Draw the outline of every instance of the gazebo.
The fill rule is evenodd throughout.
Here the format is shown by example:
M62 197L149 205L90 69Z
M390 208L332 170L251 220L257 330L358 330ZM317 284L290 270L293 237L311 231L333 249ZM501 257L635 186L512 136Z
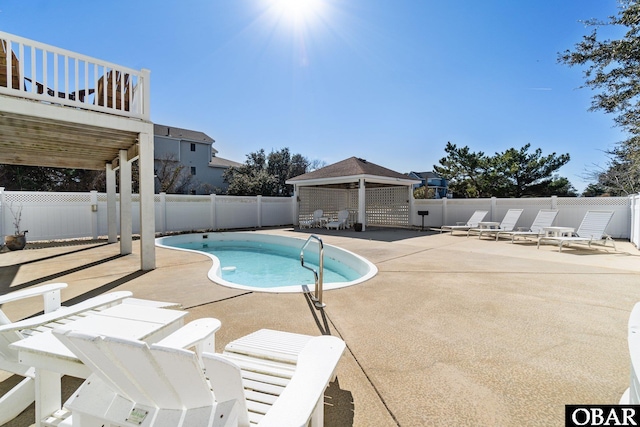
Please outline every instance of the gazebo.
M413 199L413 186L421 182L410 178L406 175L356 157L351 157L334 164L290 179L285 183L294 185L294 193L296 197L298 210L297 215L298 221L310 219L315 209L322 209L326 217L336 216L338 211L346 209L350 212L349 224L361 223L364 232L366 225L408 227L411 223L411 206Z

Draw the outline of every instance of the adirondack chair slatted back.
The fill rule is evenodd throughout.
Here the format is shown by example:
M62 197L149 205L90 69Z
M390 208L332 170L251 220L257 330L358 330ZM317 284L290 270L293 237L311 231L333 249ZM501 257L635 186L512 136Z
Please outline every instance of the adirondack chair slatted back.
M20 89L19 62L13 50L8 47L6 40L0 40L0 86L12 88L16 89ZM11 58L11 86L6 85L8 80L7 68L9 57Z
M72 331L71 332L55 333L100 379L117 393L139 404L166 409L186 409L210 406L214 403L212 394L197 357L192 351L153 345L151 349L145 342L111 337L105 337Z
M97 97L97 104L101 106L107 105L107 107L125 111L130 111L130 102L129 102L132 92L130 75L119 71L115 71L115 89L114 86L114 71L112 70L107 73L106 77L107 83L104 82L105 78L104 76L98 80Z
M532 224L530 228L530 231L538 233L542 233L544 228L552 226L553 223L557 215L558 211L556 210L540 210L537 215Z
M467 222L466 225L472 227L477 227L479 222L481 222L484 218L487 215L488 211L480 210L476 211L475 211Z
M638 373L640 373L640 303L636 303L630 315L628 323L628 346L631 362L631 369L629 395L629 400L628 404L636 405L640 404L640 382L638 379Z
M203 353L202 359L206 372L211 384L215 397L218 402L222 402L230 400L236 400L238 404L238 427L249 427L249 421L247 403L245 397L245 392L243 384L241 370L236 364L219 355L211 353Z
M603 238L605 230L609 223L614 213L613 211L588 211L582 221L579 227L576 231L576 235L583 238L590 238L594 240L599 240Z
M514 229L517 222L523 211L523 209L509 209L505 215L503 219L500 224L500 230L507 231L511 231Z

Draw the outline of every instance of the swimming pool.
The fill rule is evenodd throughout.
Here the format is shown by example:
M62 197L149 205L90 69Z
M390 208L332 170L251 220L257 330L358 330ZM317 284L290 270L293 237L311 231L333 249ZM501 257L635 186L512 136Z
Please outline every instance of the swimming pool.
M252 232L217 232L215 233L197 233L156 238L156 246L179 250L194 251L209 256L214 264L207 275L213 282L233 288L256 291L284 293L301 292L314 289L314 274L300 265L299 255L305 240L296 238ZM349 251L330 245L324 244L324 291L353 285L364 282L377 274L376 266L364 258ZM318 245L313 242L305 250L305 264L317 270L318 258Z

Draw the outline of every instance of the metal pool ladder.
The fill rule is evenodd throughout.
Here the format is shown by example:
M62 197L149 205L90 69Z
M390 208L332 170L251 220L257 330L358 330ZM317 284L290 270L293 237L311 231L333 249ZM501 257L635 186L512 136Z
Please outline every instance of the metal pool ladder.
M321 239L315 235L310 235L301 249L300 256L301 266L313 272L315 280L315 294L311 296L317 309L325 307L325 305L322 301L323 287L323 269L324 271L323 262L323 243ZM319 272L312 268L304 264L304 251L313 238L318 241L319 249L319 258L318 267Z

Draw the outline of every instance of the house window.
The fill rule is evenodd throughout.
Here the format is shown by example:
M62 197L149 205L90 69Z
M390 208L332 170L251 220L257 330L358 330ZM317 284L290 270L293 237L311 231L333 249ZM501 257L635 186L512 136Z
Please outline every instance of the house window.
M191 166L193 167L189 168L191 169L191 175L196 175L196 167Z
M196 151L196 147L195 143L191 143L190 146L190 151L194 152Z

